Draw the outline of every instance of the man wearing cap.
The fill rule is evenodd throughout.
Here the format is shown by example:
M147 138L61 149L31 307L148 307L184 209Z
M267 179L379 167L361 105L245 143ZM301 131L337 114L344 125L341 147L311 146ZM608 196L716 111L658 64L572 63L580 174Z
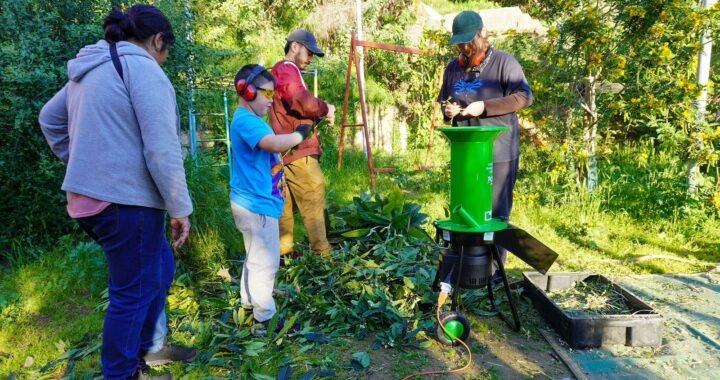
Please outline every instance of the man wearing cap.
M519 145L519 127L517 111L531 105L533 101L533 95L521 67L515 58L509 53L497 50L488 42L482 19L479 14L473 11L463 11L456 16L453 21L450 44L455 45L459 53L459 57L449 62L445 70L441 90L437 100L443 105L443 112L447 120L451 120L454 127L471 126L505 126L510 129L502 133L494 142L493 161L493 217L508 221L513 203L513 193L518 167L520 152ZM506 254L505 249L500 249L501 259L505 262ZM497 281L500 276L494 275L492 280Z
M284 155L285 173L287 184L286 200L280 222L280 245L281 255L292 254L294 245L293 236L294 217L293 212L295 207L300 210L313 252L326 255L332 251L326 236L324 213L325 205L325 180L319 164L319 158L322 153L317 132L294 149ZM308 30L300 29L288 35L285 47L285 58L276 63L271 72L276 79L274 100L270 115L270 125L277 134L292 133L300 124L315 124L324 117L332 124L334 120L335 107L313 96L302 78L301 71L310 65L314 56L324 57L324 52L318 48L315 37Z

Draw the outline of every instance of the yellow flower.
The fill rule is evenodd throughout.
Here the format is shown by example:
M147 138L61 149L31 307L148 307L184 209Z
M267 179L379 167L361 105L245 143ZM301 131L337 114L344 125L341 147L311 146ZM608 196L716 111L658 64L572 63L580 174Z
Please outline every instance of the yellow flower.
M626 66L627 59L623 56L619 55L620 56L616 56L615 60L618 67L619 68L625 68Z
M673 52L672 51L668 46L669 45L665 44L659 49L658 53L658 57L662 59L665 62L669 62L674 56Z
M720 212L720 192L715 192L712 196L711 200L711 204Z
M661 22L667 23L668 22L672 21L674 18L672 14L668 12L664 11L662 11L657 19Z

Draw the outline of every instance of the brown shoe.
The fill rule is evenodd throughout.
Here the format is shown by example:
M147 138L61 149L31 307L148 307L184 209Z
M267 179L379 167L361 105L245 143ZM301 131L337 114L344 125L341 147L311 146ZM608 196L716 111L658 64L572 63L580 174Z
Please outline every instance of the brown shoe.
M159 351L152 353L147 353L143 358L145 362L148 366L158 366L174 362L179 362L190 363L198 356L198 350L194 349L172 344L166 341L163 346Z

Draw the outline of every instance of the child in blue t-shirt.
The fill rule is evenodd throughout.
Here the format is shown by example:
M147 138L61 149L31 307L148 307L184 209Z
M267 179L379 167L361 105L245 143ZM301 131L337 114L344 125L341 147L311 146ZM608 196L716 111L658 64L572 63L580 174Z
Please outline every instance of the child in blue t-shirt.
M255 320L266 325L277 311L272 294L280 260L279 233L279 221L284 205L284 180L281 159L278 154L299 144L311 134L311 125L300 125L292 134L276 135L271 128L262 118L272 106L275 81L272 75L261 65L250 64L243 67L237 74L234 82L239 98L239 106L233 117L231 128L232 160L231 207L235 223L243 235L246 257L241 276L241 301L244 307L252 307Z

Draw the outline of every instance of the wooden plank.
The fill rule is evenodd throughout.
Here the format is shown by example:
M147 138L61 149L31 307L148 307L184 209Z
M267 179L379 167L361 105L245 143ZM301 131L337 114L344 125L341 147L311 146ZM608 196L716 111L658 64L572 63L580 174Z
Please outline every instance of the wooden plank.
M573 374L578 380L588 380L588 378L576 362L565 350L557 341L555 336L551 333L541 328L537 328L546 341L550 344L554 351L567 367Z
M381 49L395 52L399 52L411 54L422 55L423 51L419 49L414 48L410 48L397 45L367 41L355 40L355 45L364 47L369 48L377 48Z

